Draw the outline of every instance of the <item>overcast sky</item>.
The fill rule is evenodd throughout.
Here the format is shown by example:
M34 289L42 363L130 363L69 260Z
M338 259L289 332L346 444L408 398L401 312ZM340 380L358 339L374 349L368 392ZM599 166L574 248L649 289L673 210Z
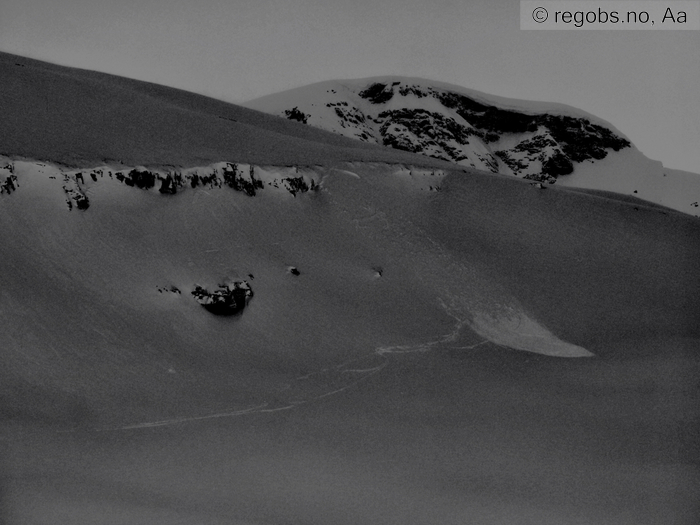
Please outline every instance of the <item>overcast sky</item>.
M396 74L438 80L508 97L566 103L602 117L626 134L646 155L672 168L700 172L700 31L523 31L519 30L520 3L512 0L386 0L0 0L0 50L61 64L103 71L185 89L238 103L283 90L323 80Z

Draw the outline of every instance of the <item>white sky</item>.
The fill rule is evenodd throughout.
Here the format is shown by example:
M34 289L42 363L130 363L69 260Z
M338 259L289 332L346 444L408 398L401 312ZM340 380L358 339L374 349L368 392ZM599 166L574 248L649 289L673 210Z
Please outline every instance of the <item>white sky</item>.
M186 89L236 103L321 80L364 77L388 74L425 77L512 98L562 102L598 115L625 133L646 155L672 168L700 172L700 31L520 31L518 0L434 0L430 1L404 0L77 0L0 0L0 50L66 65L98 70Z

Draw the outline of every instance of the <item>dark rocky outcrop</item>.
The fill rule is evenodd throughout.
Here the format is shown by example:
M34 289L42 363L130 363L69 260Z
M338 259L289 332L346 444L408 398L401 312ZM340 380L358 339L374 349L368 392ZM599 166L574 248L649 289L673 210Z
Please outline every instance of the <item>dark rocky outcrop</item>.
M170 286L157 287L158 292L161 293L169 293L179 295L181 295L181 291L175 286L174 285L170 285Z
M203 306L209 312L216 315L233 315L239 313L245 308L253 293L247 281L235 281L232 283L224 284L220 284L218 288L211 292L197 284L191 293L197 302Z
M358 93L360 97L364 98L375 104L380 104L390 101L394 94L392 87L388 87L386 84L380 83L374 83L364 90Z
M617 135L603 125L595 124L585 117L546 113L531 113L516 109L499 107L464 94L437 88L385 81L369 83L358 95L373 104L380 106L399 97L434 98L451 113L453 117L431 109L435 104L414 108L415 101L410 103L409 107L380 111L377 115L367 114L343 101L330 102L325 105L334 109L342 134L367 142L374 142L397 149L484 169L497 173L504 167L508 166L504 173L511 172L517 176L536 175L544 180L573 173L575 164L588 160L599 160L605 158L610 150L617 151L631 146L629 141ZM518 135L523 136L515 147L510 146Z
M592 123L587 119L561 115L541 114L531 115L480 103L464 95L450 92L435 92L435 96L448 108L456 110L457 114L485 133L491 132L496 134L536 132L540 127L546 128L555 142L562 147L563 152L571 161L580 162L591 158L602 159L607 155L605 149L609 148L615 151L631 146L630 142L616 135L605 127Z
M255 177L254 167L252 165L249 169L249 178L244 178L242 174L238 172L237 164L233 163L228 163L223 172L224 185L225 184L235 190L243 192L250 196L255 196L258 189L263 189L263 182Z
M87 196L80 191L64 186L63 189L66 195L66 201L70 212L74 206L79 210L87 210L89 207L89 200Z
M16 175L13 174L6 177L5 181L0 186L0 194L5 193L9 194L16 190L18 186L17 179Z
M305 193L309 191L314 191L318 189L316 182L312 179L309 185L303 177L299 176L297 177L290 177L281 179L285 186L288 191L294 196L298 193Z
M82 173L79 173L71 177L68 173L63 175L63 181L64 183L62 187L66 197L66 201L69 211L72 211L74 206L79 210L87 210L89 207L89 200L84 190L79 186L79 180L83 180Z
M297 108L299 107L295 107L290 110L285 110L285 115L287 119L291 120L295 120L307 125L308 116Z
M157 178L156 174L145 170L141 170L133 169L129 173L125 180L127 184L135 186L141 189L149 189L154 187ZM128 182L130 179L131 183Z
M555 184L557 179L554 176L541 173L534 173L530 174L526 174L523 178L526 180L536 181L536 183L542 183Z
M161 179L161 186L158 191L162 194L175 194L177 191L177 186L171 174L168 174L165 178Z
M543 162L541 171L543 175L550 175L554 177L561 175L567 175L573 173L574 167L570 159L560 152L557 152L547 160Z
M466 127L458 123L453 119L440 114L422 109L400 109L380 112L377 119L382 123L380 129L383 144L398 149L419 153L432 146L446 152L446 155L431 155L444 160L457 162L466 158L456 153L449 143L454 141L460 144L469 144L469 138L475 135L483 138L483 134L471 128ZM404 130L414 136L404 136L400 130Z

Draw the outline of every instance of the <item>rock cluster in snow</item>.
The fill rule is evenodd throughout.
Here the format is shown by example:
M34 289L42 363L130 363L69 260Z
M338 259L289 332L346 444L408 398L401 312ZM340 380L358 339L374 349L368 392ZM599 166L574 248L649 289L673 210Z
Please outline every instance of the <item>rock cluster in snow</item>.
M5 193L9 194L16 190L18 186L17 177L14 175L8 175L5 180L0 186L0 194Z
M245 307L252 296L253 292L246 280L240 280L222 284L212 291L197 285L191 293L197 302L203 306L208 311L216 315L232 315L241 312Z
M304 124L308 123L307 122L308 116L302 112L296 107L285 111L285 116L290 120L296 120Z
M87 194L88 185L104 178L113 179L125 185L143 190L157 190L160 194L173 195L188 188L229 188L252 197L267 186L285 191L295 197L299 194L318 190L317 174L311 170L305 170L303 174L296 167L275 167L263 169L252 165L241 165L229 162L222 162L205 168L190 168L182 171L172 170L151 170L141 167L137 167L114 172L107 168L96 168L89 170L63 172L63 188L68 209L87 210L90 204ZM9 174L6 182L0 184L0 193L9 193L18 187L17 178L14 174Z
M174 285L171 285L167 286L157 287L158 292L161 293L168 293L177 295L181 295L181 291L175 286Z
M84 190L81 188L80 183L85 184L83 173L79 172L72 177L66 173L63 176L63 184L62 188L65 194L67 207L71 212L74 206L79 210L87 210L89 207L89 200Z
M9 194L16 190L18 186L17 178L14 172L14 165L10 163L0 167L1 172L0 173L0 194L6 193Z

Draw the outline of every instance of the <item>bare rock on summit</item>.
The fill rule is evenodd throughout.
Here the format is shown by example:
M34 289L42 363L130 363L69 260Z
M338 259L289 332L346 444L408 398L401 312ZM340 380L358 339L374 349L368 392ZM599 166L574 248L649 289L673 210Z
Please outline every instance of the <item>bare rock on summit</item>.
M631 147L631 143L598 118L575 109L516 101L495 100L467 89L424 80L399 77L388 77L382 81L354 80L330 81L275 95L270 95L249 103L249 107L306 123L357 140L381 145L495 173L556 179L574 172L575 165L590 160L602 160L611 151L616 152ZM329 89L332 85L343 89Z

